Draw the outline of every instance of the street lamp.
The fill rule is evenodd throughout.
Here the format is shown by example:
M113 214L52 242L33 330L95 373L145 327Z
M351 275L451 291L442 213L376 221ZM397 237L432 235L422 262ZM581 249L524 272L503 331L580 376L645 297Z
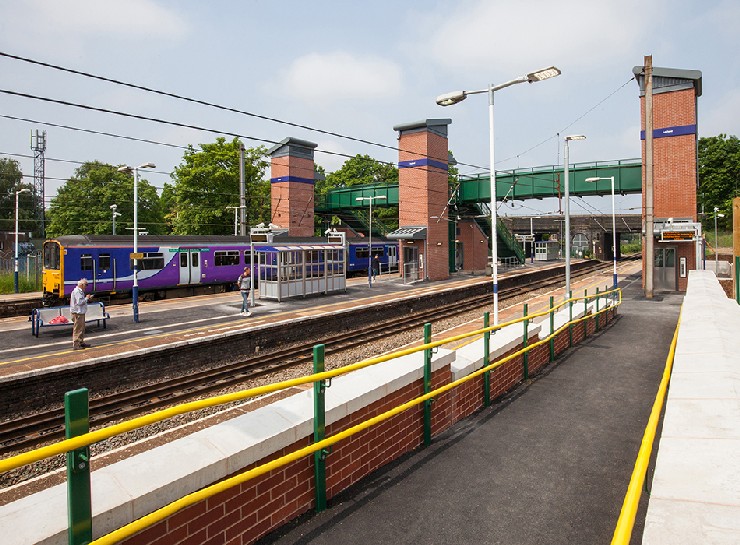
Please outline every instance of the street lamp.
M583 135L571 135L564 138L564 169L565 205L565 258L565 275L566 279L565 292L565 299L570 298L571 288L571 260L570 237L570 229L569 176L569 142L573 140L584 140L587 138Z
M117 212L117 204L113 204L109 206L112 211L112 234L116 236L116 217L121 216L121 214Z
M23 188L15 192L15 225L14 270L14 289L15 293L19 293L19 195L22 193L27 193L31 190L27 188Z
M157 168L152 162L142 164L138 167L132 167L124 165L118 168L118 172L125 172L129 173L133 172L134 178L134 191L133 226L133 276L132 299L132 306L134 322L139 323L138 302L138 237L139 233L138 224L138 194L139 168Z
M499 90L520 83L533 83L558 76L562 72L557 68L553 66L528 74L498 85L490 84L487 89L471 91L456 91L437 96L436 103L442 106L448 106L456 104L464 100L468 95L485 93L489 94L489 140L490 182L490 196L492 243L491 247L492 255L492 266L494 325L498 325L498 266L497 237L496 190L494 152L494 93Z
M369 287L372 287L372 204L375 199L385 200L387 196L381 195L377 195L370 197L356 197L356 201L360 202L365 201L369 201L369 246L368 269L368 279Z
M726 217L721 213L719 213L719 207L714 207L714 216L715 238L715 275L718 276L718 240L717 219L718 217L722 218ZM17 265L16 268L17 271Z
M597 182L601 180L611 180L611 193L612 215L613 255L613 288L616 289L618 284L617 273L617 239L615 213L615 177L591 177L584 180L587 182Z

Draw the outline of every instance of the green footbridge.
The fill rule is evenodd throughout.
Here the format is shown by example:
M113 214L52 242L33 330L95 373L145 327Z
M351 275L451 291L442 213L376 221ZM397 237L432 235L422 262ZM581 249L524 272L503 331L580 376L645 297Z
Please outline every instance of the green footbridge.
M385 197L385 199L373 199L373 206L377 208L398 207L398 182L389 184L360 185L332 190L323 195L316 195L315 214L322 216L336 216L356 231L367 233L369 229L368 207L365 201L357 201L357 197ZM569 187L571 196L602 196L611 194L611 180L604 180L594 183L584 181L592 177L609 178L614 177L616 193L623 195L642 193L642 160L638 158L603 162L575 163L569 167ZM562 165L518 169L496 173L496 201L556 198L564 194L564 170ZM460 177L458 187L450 203L461 217L474 217L487 235L491 235L490 216L490 175L474 176ZM503 257L516 256L523 262L524 258L522 248L502 222L498 221L497 228L499 255ZM376 217L372 220L373 236L384 236L392 229ZM450 234L454 240L454 231ZM455 229L452 223L450 229Z

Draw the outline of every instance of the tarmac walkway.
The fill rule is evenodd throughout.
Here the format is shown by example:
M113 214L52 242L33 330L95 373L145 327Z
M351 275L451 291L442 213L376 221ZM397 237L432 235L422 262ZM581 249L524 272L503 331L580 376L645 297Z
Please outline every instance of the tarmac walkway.
M611 326L580 344L540 375L496 405L482 411L436 438L431 446L406 457L330 501L328 511L307 517L264 538L259 544L362 544L371 543L414 544L605 544L611 540L642 437L659 384L684 294L665 294L646 301L637 274L620 283L625 291L618 318ZM647 499L644 493L631 541L640 544Z

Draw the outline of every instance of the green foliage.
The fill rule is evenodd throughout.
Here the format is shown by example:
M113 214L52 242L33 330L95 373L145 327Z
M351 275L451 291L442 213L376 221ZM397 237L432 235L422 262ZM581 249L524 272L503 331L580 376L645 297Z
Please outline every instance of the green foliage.
M367 155L358 155L347 160L341 168L327 175L325 181L317 183L316 189L317 193L324 193L329 190L341 187L350 187L355 185L359 185L379 183L398 183L398 170L395 166L380 162Z
M732 198L740 196L740 140L735 136L728 136L721 134L715 137L700 138L698 144L698 154L699 162L698 169L700 186L699 191L699 202L704 211L702 221L705 230L714 229L714 207L719 208L719 212L724 214L725 218L718 218L717 222L719 227L730 227L732 220Z
M162 197L162 204L167 207L166 221L174 234L234 234L234 210L226 208L239 206L239 153L241 142L235 137L230 143L220 136L214 144L200 144L200 151L189 145L181 162L172 175L173 185L166 184ZM267 167L266 148L261 147L245 149L246 211L246 222L248 226L270 221L270 183L263 179Z
M12 159L0 158L0 231L15 232L15 192L23 188L33 189L32 184L23 184L23 175L18 162ZM31 193L24 193L19 195L18 211L20 232L35 231L37 226L34 220L33 199Z
M28 280L25 273L21 272L19 275L19 293L27 293L41 290L40 276L38 279L32 274ZM0 272L0 294L10 294L15 292L14 272Z
M133 173L118 172L117 167L99 162L87 162L77 169L72 176L58 192L56 197L52 200L48 214L47 236L52 237L70 234L112 234L112 212L110 205L117 204L117 211L121 214L116 221L116 234L131 233L126 228L133 228ZM144 179L145 170L139 170L138 204L138 226L147 230L151 234L163 234L165 230L159 199L155 188Z

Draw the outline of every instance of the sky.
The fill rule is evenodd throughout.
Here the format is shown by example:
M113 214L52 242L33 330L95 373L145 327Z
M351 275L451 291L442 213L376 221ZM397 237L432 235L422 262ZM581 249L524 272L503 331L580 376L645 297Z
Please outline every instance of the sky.
M588 139L570 143L570 163L640 158L640 113L638 89L631 70L652 54L653 66L702 71L703 93L699 100L699 137L740 134L740 2L719 0L517 0L296 1L92 0L0 0L0 52L215 104L255 115L231 112L0 56L0 156L18 160L30 183L33 173L31 131L46 131L46 203L83 162L96 160L116 165L154 162L158 168L141 175L160 190L182 159L184 147L239 135L247 147L272 144L290 136L318 143L315 160L329 172L339 168L349 155L367 154L379 160L397 164L395 125L431 118L450 118L449 145L464 174L488 173L489 125L487 95L476 95L453 107L436 106L435 97L449 91L482 89L554 64L563 72L559 77L538 83L513 86L495 93L495 170L563 164L563 136L582 133ZM501 213L548 214L558 209L557 202L518 201ZM9 94L20 93L173 122L165 124ZM570 205L573 214L612 210L608 197ZM617 213L639 213L639 196L618 198Z

